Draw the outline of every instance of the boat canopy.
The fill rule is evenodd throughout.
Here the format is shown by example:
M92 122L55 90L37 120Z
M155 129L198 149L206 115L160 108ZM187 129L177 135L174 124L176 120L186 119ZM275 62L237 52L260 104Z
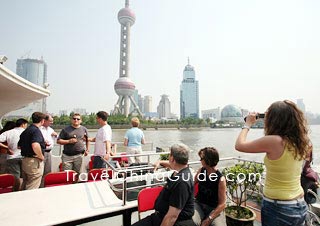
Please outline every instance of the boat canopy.
M12 111L22 108L28 104L40 99L50 96L50 91L40 86L34 84L16 74L10 70L0 63L0 119L6 114Z

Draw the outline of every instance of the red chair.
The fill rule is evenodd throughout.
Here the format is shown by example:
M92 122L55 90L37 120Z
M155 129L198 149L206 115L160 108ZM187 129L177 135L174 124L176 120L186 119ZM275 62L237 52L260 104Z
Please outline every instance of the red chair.
M197 184L194 184L194 197L196 197L198 193L199 187L199 183L195 183Z
M0 177L0 194L6 193L13 192L13 190L15 182L15 177L11 174L1 174Z
M154 209L155 201L159 195L163 188L162 186L158 186L160 187L145 188L140 191L138 195L138 211L139 221L141 218L141 212L149 211Z
M77 182L77 174L76 172L72 170L67 170L69 171L56 172L52 172L45 175L44 180L44 187L48 187L65 185L72 184Z
M62 161L59 165L59 170L60 172L64 171L63 168L63 164Z
M112 179L112 170L108 170L106 174L106 168L100 168L98 169L91 169L88 174L88 182L98 181L102 180L106 180L108 178Z
M126 166L128 163L128 158L126 157L127 153L125 152L121 153L120 152L121 157L113 158L114 161L119 161L117 162L121 165L119 166Z
M89 165L89 171L93 169L93 166L94 156L93 154L90 158Z

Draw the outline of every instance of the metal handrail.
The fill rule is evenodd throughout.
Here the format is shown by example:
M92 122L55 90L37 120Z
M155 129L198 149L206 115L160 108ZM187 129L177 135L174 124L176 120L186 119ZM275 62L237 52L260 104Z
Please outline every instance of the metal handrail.
M158 183L150 185L151 184L145 185L141 185L129 188L127 188L127 172L131 172L135 171L152 169L155 167L149 166L150 165L139 167L141 166L131 167L133 168L128 167L124 169L115 168L111 163L102 158L106 163L114 172L121 173L122 175L122 189L116 188L108 179L108 182L112 190L119 192L122 192L122 198L123 204L121 205L126 205L127 195L127 191L147 187L161 185L165 183ZM221 158L220 161L228 161L232 160L243 161L262 164L262 162L251 160L246 159L239 157L224 157L226 158ZM129 156L139 156L152 155L169 154L169 152L162 152L156 153L153 152L149 153L138 154L126 155ZM188 162L188 166L201 164L201 162L199 161L190 161L192 162ZM117 157L124 157L120 155L121 156L113 156L114 158Z

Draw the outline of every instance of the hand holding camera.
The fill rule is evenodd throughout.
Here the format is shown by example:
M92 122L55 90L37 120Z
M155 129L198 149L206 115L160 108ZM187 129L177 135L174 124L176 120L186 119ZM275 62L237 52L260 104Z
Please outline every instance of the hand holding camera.
M249 113L249 115L244 118L245 123L249 125L250 126L251 126L259 119L263 119L265 116L265 114L264 114L253 112L254 113Z

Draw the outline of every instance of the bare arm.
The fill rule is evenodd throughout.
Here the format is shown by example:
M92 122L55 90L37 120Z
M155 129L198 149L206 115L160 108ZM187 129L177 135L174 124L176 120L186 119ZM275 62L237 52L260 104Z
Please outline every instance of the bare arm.
M208 215L213 219L214 219L219 216L221 212L225 209L226 205L226 181L225 177L221 177L220 180L218 188L218 203L217 207ZM204 219L201 225L202 226L209 226L212 222L209 218Z
M153 163L154 169L155 170L157 170L159 167L160 166L167 168L170 168L170 164L168 160L161 160L157 161L154 165Z
M0 147L5 148L3 149L8 149L10 148L6 145L2 143L0 143Z
M106 141L106 156L105 154L104 159L108 161L111 155L112 156L116 154L112 152L111 149L111 142L110 141Z
M267 135L261 138L251 141L247 141L247 137L249 130L248 128L243 128L240 133L236 141L235 145L235 149L241 152L252 153L267 153L268 157L272 159L276 159L281 156L284 148L284 143L283 139L279 136L275 135ZM253 113L247 116L247 120L245 125L250 128L256 121L256 115L257 114Z
M88 138L88 141L91 142L95 142L96 138L95 140L95 137L91 138Z
M167 213L163 219L161 225L159 226L173 226L177 219L181 211L182 210L172 206L169 206L169 209Z
M40 144L36 142L32 143L32 148L35 154L35 157L41 160L42 161L44 160L44 156L43 156Z
M57 140L57 143L61 145L72 144L76 143L77 141L77 139L76 138L72 138L68 140L65 140L60 138L60 139Z
M145 139L143 137L141 140L141 144L145 144Z
M128 139L126 137L124 140L124 146L128 146Z

